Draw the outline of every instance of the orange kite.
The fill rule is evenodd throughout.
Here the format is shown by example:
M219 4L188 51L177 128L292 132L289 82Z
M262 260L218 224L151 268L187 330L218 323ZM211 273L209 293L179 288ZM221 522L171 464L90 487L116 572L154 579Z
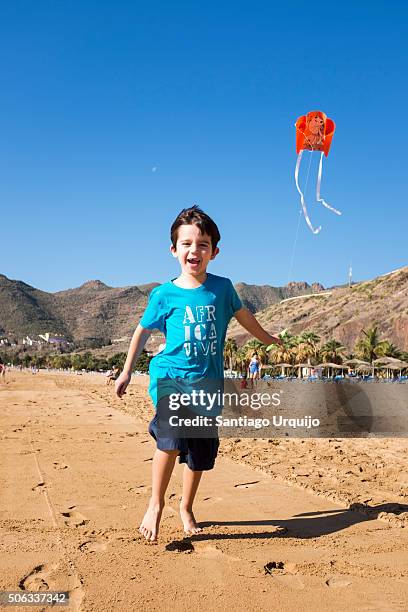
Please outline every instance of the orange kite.
M327 157L330 149L335 129L335 125L334 121L327 117L326 114L320 111L312 111L298 118L295 125L296 129L296 151L298 155L295 171L295 180L297 189L301 197L301 203L305 219L312 232L316 234L320 232L321 226L314 228L308 215L303 193L299 185L299 172L302 155L304 150L316 151L320 151L320 158L318 176L316 190L316 200L340 216L341 212L329 205L320 195L322 172L323 154Z

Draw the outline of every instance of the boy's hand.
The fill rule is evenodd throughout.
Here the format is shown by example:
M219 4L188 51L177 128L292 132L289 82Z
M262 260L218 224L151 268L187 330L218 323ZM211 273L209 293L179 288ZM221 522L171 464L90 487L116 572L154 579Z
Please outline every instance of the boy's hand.
M121 398L125 393L126 395L126 389L131 379L131 375L124 372L122 372L118 378L115 383L115 391L118 397Z
M243 307L235 313L234 316L238 321L247 331L261 342L266 345L277 344L281 346L283 344L281 339L275 336L271 336L259 323L253 314L252 314L247 308Z

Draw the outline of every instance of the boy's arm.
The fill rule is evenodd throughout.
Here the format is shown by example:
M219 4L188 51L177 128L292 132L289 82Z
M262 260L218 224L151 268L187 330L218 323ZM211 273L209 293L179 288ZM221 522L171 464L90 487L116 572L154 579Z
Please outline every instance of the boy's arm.
M141 353L150 335L152 330L146 329L138 325L133 335L128 351L127 357L122 372L116 381L115 386L115 391L119 398L123 396L130 381L134 365L137 359Z
M234 314L234 316L241 325L243 327L253 336L258 339L262 343L267 345L274 344L282 345L283 344L281 339L275 336L270 335L259 323L255 317L248 309L243 307Z

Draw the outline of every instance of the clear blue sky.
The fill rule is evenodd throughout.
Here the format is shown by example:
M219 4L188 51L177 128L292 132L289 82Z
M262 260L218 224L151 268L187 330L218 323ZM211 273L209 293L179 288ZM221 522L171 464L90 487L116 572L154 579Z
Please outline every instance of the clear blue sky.
M405 2L355 2L191 1L180 2L15 0L0 4L0 138L1 272L50 292L76 286L96 277L113 286L165 281L178 274L177 263L168 252L170 224L180 209L195 202L216 219L221 232L220 255L208 270L247 283L281 285L287 283L298 219L299 199L292 177L296 160L294 122L299 115L320 108L336 121L338 127L324 169L322 195L343 212L342 218L314 205L312 189L308 193L312 220L324 228L314 237L302 219L290 280L321 281L325 286L345 282L351 260L355 279L369 278L407 264L406 116L408 104L406 71L408 10ZM313 159L311 185L317 170Z

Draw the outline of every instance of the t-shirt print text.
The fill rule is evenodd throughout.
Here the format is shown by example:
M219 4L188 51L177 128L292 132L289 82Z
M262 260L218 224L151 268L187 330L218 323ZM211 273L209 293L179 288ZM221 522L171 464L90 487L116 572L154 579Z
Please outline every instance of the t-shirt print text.
M184 337L185 341L183 346L187 357L202 355L206 356L210 354L217 355L217 334L215 322L215 305L193 306L186 306L183 319L184 333Z

